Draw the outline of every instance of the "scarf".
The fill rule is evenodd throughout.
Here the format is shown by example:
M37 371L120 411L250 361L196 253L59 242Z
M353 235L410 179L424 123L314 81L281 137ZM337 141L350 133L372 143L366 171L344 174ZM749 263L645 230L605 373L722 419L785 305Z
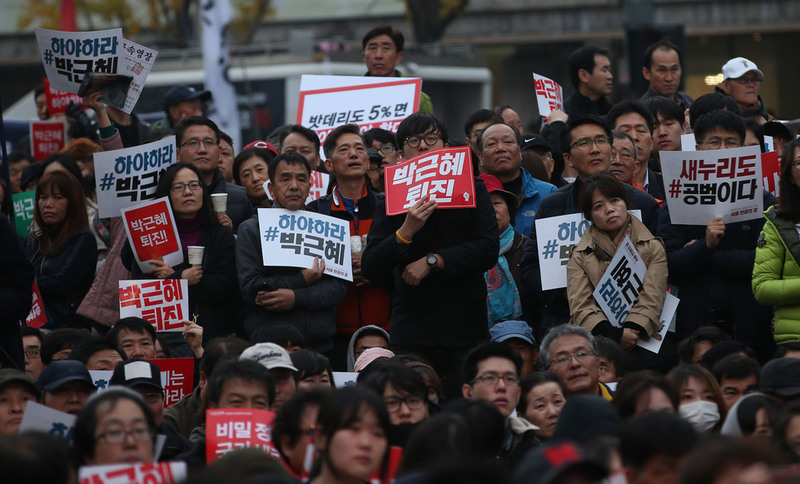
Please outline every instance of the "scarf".
M186 254L188 246L197 246L203 231L201 217L198 213L198 215L189 219L181 219L176 217L175 220L178 231L182 249Z
M487 286L487 303L489 327L492 327L495 323L508 320L518 320L522 314L521 304L518 290L510 270L505 253L512 247L515 233L512 226L508 226L500 236L500 249L497 264L484 275Z

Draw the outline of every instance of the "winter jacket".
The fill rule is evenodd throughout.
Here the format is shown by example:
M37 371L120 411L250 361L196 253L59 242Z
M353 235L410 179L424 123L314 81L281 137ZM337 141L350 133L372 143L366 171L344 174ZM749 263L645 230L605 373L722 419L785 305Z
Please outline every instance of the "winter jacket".
M555 185L535 179L527 170L521 169L522 174L523 194L519 199L519 203L515 215L515 222L514 227L515 231L523 235L528 235L535 218L536 212L543 198L552 193L558 191Z

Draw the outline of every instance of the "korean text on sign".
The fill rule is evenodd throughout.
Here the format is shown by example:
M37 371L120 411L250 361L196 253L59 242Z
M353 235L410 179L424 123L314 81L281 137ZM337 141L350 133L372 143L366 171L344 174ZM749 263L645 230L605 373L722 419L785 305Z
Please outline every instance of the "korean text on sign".
M43 80L43 84L46 96L48 114L51 116L58 114L64 113L71 102L77 105L82 103L82 98L76 94L56 89L50 86L49 80L45 77Z
M236 449L250 447L258 448L277 458L279 455L272 442L271 431L271 424L275 417L274 413L266 410L237 408L237 409L206 410L206 452L207 462L210 464L222 455Z
M540 116L544 117L545 121L553 110L563 110L563 99L561 86L557 83L546 77L533 73L533 77L537 99L538 108Z
M184 327L182 321L190 318L188 311L188 281L184 279L158 279L154 280L119 280L120 317L139 317L151 323L156 331L160 332L169 331L182 331Z
M583 235L584 231L590 224L580 213L535 220L535 226L539 257L540 272L543 290L553 289L566 287L566 265L573 249Z
M175 223L167 196L149 202L145 202L131 208L123 209L121 213L125 226L129 242L142 272L149 272L151 266L147 261L158 258L162 258L164 262L174 267L184 260Z
M308 196L305 203L309 203L322 197L327 194L328 188L331 181L331 175L314 170L311 172L310 181L310 187ZM270 193L265 185L265 193ZM269 182L265 182L265 184Z
M36 161L43 161L49 156L53 154L59 153L66 143L66 121L37 121L30 124L31 153Z
M155 196L158 181L168 167L176 162L175 136L170 137L143 145L117 150L94 153L95 183L100 217L106 218L119 216L121 210L141 201L152 200Z
M419 200L426 197L437 202L439 208L475 208L475 191L470 150L468 146L430 151L404 162L385 167L386 199L386 215L395 215L404 213Z
M593 292L593 296L611 324L621 328L630 310L633 306L642 290L646 266L627 234Z
M706 225L709 220L718 216L724 217L726 223L756 219L760 218L763 210L761 156L759 146L753 146L732 149L688 152L662 152L664 182L672 224Z
M79 484L126 484L135 483L158 484L173 484L185 481L187 477L187 466L185 462L179 461L172 461L168 462L104 465L96 466L80 466L78 474Z
M51 86L57 89L73 93L77 93L83 79L88 73L98 73L117 74L120 66L120 55L122 40L122 30L118 28L100 31L88 32L70 32L56 31L37 28L36 35L46 74Z
M35 203L35 192L34 190L11 195L12 199L14 215L14 221L17 234L22 238L26 237L33 218L34 207Z
M127 113L131 113L136 104L141 93L147 77L154 63L157 56L157 51L123 38L122 41L122 55L124 67L122 70L126 75L130 75L133 79L129 87L123 110Z
M26 326L40 328L46 325L48 321L38 284L35 279L32 286L32 305L26 320Z
M164 391L164 409L175 403L191 393L192 393L194 384L194 358L159 358L150 360L159 367L161 375L161 380Z
M29 401L26 405L22 420L20 424L20 433L31 431L38 431L46 433L54 437L68 441L72 441L75 420L76 416L51 408L33 401Z
M265 266L283 266L307 268L312 266L314 258L319 257L325 261L325 273L345 280L352 281L349 223L340 219L316 213L304 211L291 211L283 209L269 208L258 210L261 239L262 255Z

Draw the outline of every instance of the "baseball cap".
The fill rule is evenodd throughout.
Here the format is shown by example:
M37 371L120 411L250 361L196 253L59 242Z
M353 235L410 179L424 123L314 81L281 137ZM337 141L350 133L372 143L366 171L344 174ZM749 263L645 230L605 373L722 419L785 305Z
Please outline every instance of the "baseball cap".
M775 137L786 140L790 140L794 139L794 136L789 128L783 123L779 121L775 120L771 120L762 125L763 135Z
M266 149L270 151L276 155L279 155L277 148L271 143L262 140L258 140L250 143L243 148L243 150L255 148L262 149Z
M240 355L240 359L248 359L253 360L263 365L269 370L280 368L285 368L297 372L297 368L293 365L290 357L287 351L282 347L274 343L259 343L245 349Z
M510 320L497 323L489 329L491 341L496 342L502 342L512 338L518 338L523 340L532 345L536 344L531 328L525 321L515 320Z
M502 183L493 175L484 173L477 176L484 182L484 183L489 194L499 192L504 198L509 209L509 213L514 213L518 205L518 199L516 195L504 189Z
M760 390L764 393L771 395L776 395L782 397L794 397L800 395L800 359L786 357L782 357L767 362L762 368L759 380Z
M183 85L179 85L169 89L164 96L163 101L163 106L165 111L172 107L177 105L183 102L193 100L198 98L202 101L207 101L211 99L212 95L209 90L199 91L192 87Z
M547 149L548 151L552 151L552 149L548 142L542 136L535 134L523 134L521 138L520 147L523 150L534 148L538 148Z
M64 360L62 361L55 361L51 363L43 370L38 379L37 383L42 390L51 391L69 382L76 381L84 382L94 390L95 386L91 376L85 365L79 361L73 360Z
M735 57L725 63L722 68L722 72L725 80L730 79L735 79L743 76L748 72L753 71L757 72L760 76L764 76L763 72L759 69L755 63L743 57Z
M148 386L163 392L161 380L160 368L154 363L148 360L140 358L133 358L128 360L118 363L108 384L124 386L131 388L141 385Z
M7 384L17 382L22 383L27 385L35 396L39 400L41 392L35 383L33 379L21 371L13 368L0 368L0 389Z

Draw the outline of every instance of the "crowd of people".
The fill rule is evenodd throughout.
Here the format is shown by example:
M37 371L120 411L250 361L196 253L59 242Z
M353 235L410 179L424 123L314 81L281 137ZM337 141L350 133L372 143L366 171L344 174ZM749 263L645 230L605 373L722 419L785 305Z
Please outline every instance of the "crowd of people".
M582 46L567 59L573 92L539 132L528 134L512 106L478 110L465 120L463 142L432 112L435 102L423 94L418 109L393 132L349 124L334 128L323 141L308 127L289 124L235 152L231 139L202 113L211 93L177 85L164 96L165 119L153 127L103 104L98 92L82 99L97 120L93 140L78 138L42 163L18 152L8 157L12 193L35 190L34 221L22 241L5 217L0 217L0 321L0 467L10 482L74 482L78 466L175 460L187 462L191 481L353 483L369 481L407 483L481 482L770 483L782 464L800 463L800 141L766 109L758 91L765 75L752 61L738 57L725 62L720 90L694 99L680 91L681 51L667 40L647 48L641 73L651 86L638 101L608 102L614 80L608 51ZM739 223L713 217L704 225L672 224L662 175L660 154L681 149L681 135L693 132L696 151L764 145L764 134L771 135L780 160L780 198L761 188L765 216ZM137 264L120 218L99 219L91 153L128 147L175 135L177 162L161 173L155 195L169 199L186 262L174 266L151 259L149 272ZM329 275L319 257L307 268L263 265L258 209L308 210L347 221L352 237L352 283ZM475 208L442 208L427 195L398 216L386 214L384 168L444 147L470 146L474 171ZM159 333L143 318L119 318L119 279L185 279L192 320L178 333ZM275 412L270 434L277 458L255 449L237 450L208 463L206 410L248 407ZM580 213L591 224L568 254L566 288L543 290L535 220ZM613 323L592 294L625 240L632 243L647 268L637 298L621 324ZM363 57L370 76L398 76L404 41L400 32L384 25L364 35ZM49 435L19 431L28 400L77 416L69 445ZM157 358L191 357L195 359L194 391L167 408ZM25 326L35 279L48 320L42 329ZM680 299L672 330L663 337L661 315L668 289ZM332 176L327 195L307 202L314 171ZM89 370L113 370L109 388L97 393ZM188 247L205 247L201 264L188 264ZM357 372L355 383L336 386L337 372ZM227 193L227 209L215 211L211 195ZM657 354L636 344L660 338ZM157 435L165 442L155 453Z

